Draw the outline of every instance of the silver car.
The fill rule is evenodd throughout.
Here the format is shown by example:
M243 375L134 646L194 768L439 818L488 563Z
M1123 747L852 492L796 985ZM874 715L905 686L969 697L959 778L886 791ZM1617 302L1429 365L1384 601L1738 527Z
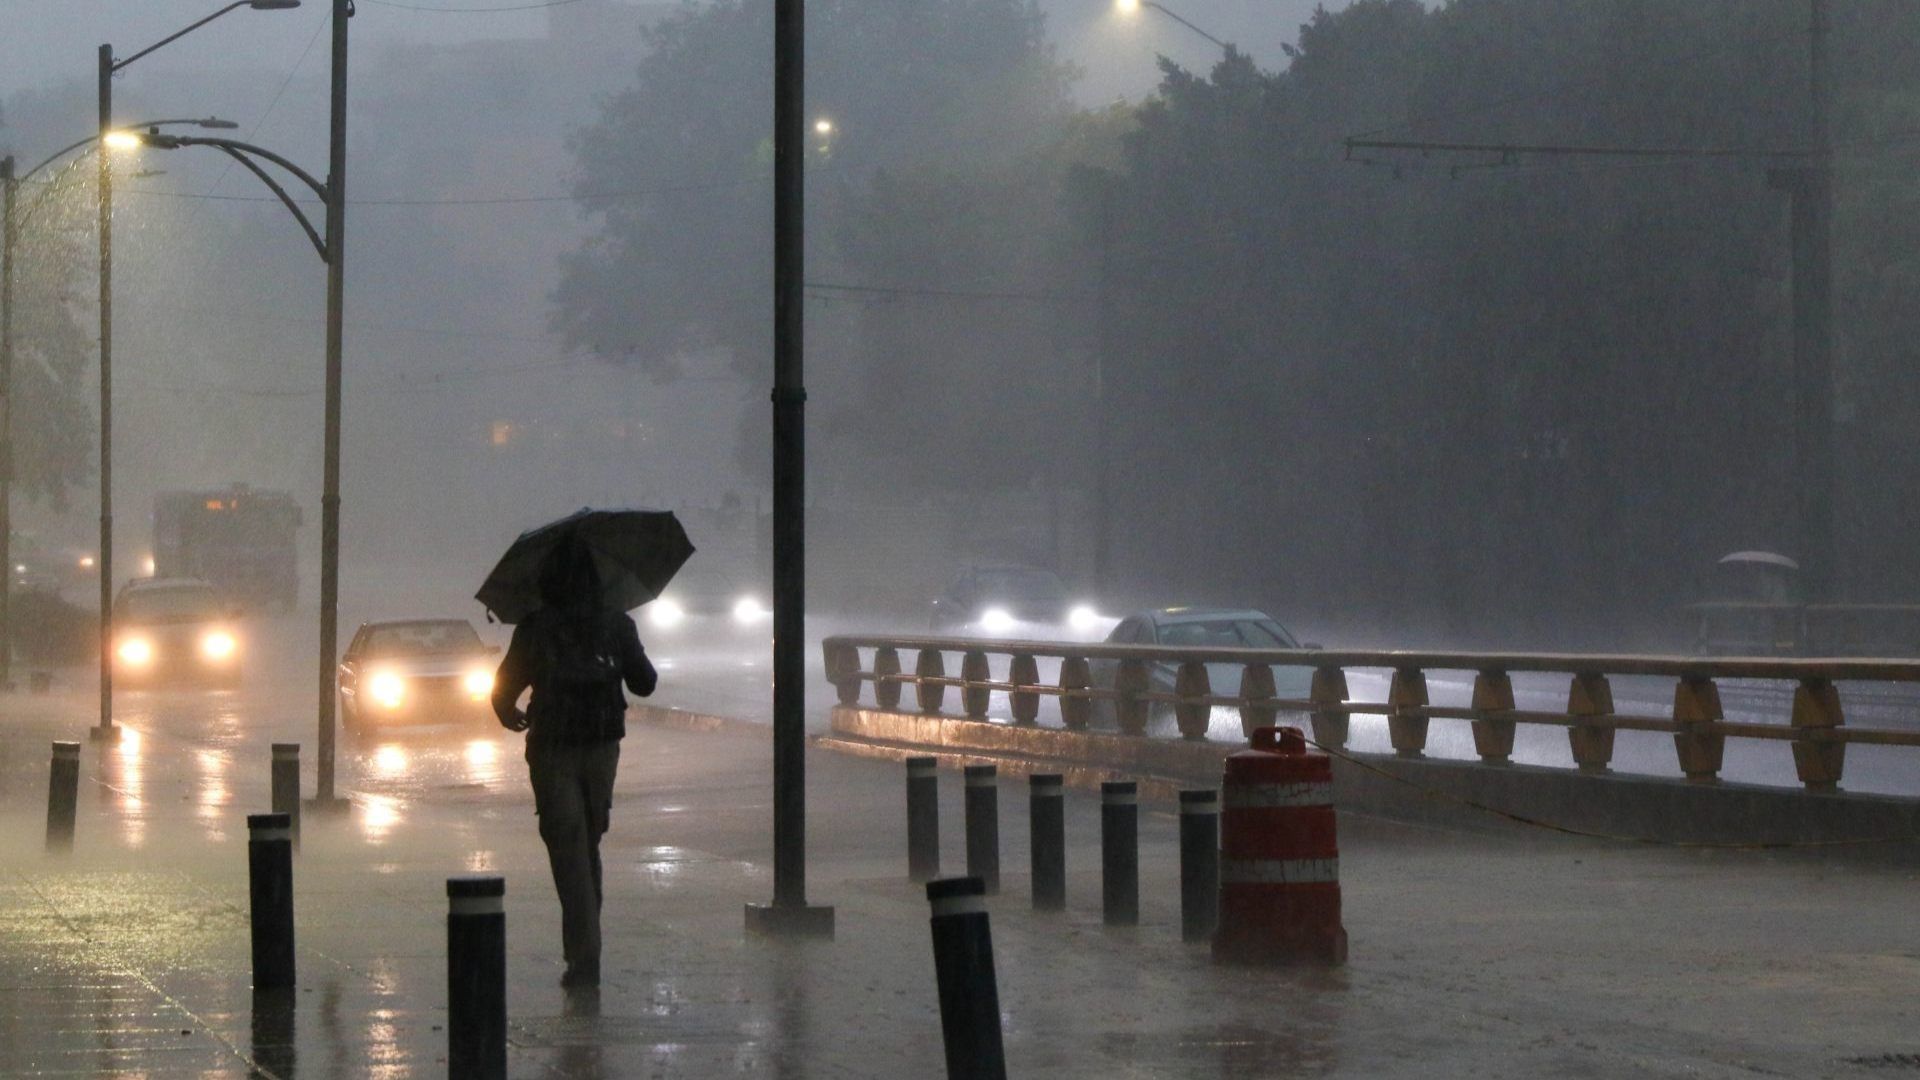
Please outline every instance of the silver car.
M1136 612L1122 619L1105 641L1109 644L1203 647L1221 649L1297 649L1318 647L1302 644L1272 616L1255 609L1174 607ZM1312 667L1274 667L1275 697L1302 701L1311 693ZM1231 697L1239 693L1243 668L1241 664L1211 663L1206 665L1212 694ZM1179 665L1169 662L1153 662L1146 666L1151 691L1174 693ZM1095 687L1113 689L1119 664L1116 660L1092 660L1090 673ZM1154 702L1149 713L1149 729L1170 726L1175 721L1172 705ZM1096 723L1109 727L1118 725L1113 701L1099 701L1095 708Z

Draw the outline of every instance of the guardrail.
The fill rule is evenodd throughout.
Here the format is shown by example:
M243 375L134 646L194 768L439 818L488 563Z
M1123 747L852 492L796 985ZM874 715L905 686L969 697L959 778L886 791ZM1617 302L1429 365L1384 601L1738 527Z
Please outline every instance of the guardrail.
M1738 601L1711 601L1688 605L1687 610L1693 620L1695 651L1702 654L1731 653L1742 655L1908 655L1920 651L1920 604L1815 604Z
M1487 763L1508 763L1518 724L1565 727L1575 765L1584 772L1605 772L1613 756L1615 732L1621 729L1672 733L1680 769L1690 782L1717 782L1727 737L1789 742L1800 782L1810 791L1834 791L1841 778L1848 744L1920 747L1920 731L1846 727L1838 682L1920 683L1920 660L1728 658L1610 655L1347 650L1221 649L923 637L835 636L823 643L827 674L844 706L860 706L864 684L873 685L874 708L898 712L904 687L913 685L918 712L941 715L949 688L958 688L964 717L985 720L993 692L1005 692L1014 724L1036 725L1041 697L1057 697L1064 726L1078 731L1090 727L1095 701L1110 701L1119 732L1143 737L1153 704L1170 705L1183 738L1205 739L1213 707L1238 708L1245 731L1272 724L1282 711L1308 713L1317 744L1344 749L1351 714L1385 715L1391 747L1401 756L1422 757L1432 719L1469 721L1477 754ZM1718 683L1731 679L1778 680L1796 683L1788 724L1729 722L1723 714ZM1649 676L1675 679L1672 712L1662 717L1615 712L1609 676ZM1511 675L1519 672L1567 675L1568 703L1564 713L1517 709ZM1428 698L1428 671L1473 672L1472 702L1467 707L1434 706ZM1378 668L1392 673L1386 702L1350 701L1347 671ZM1275 667L1312 670L1308 698L1279 698L1275 694ZM1208 664L1241 666L1239 694L1214 694ZM1148 665L1168 665L1176 670L1173 692L1151 690ZM1092 661L1115 661L1112 685L1094 685ZM1058 680L1042 683L1037 662L1043 658L1060 660ZM991 657L1005 657L1005 678L993 678ZM958 675L947 675L946 654L960 655ZM912 672L902 670L901 653L916 653Z

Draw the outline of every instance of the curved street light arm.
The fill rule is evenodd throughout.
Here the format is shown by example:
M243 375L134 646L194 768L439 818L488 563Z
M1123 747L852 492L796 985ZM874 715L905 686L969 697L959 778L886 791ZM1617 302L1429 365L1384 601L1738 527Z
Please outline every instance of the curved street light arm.
M1216 37L1170 9L1152 0L1143 0L1142 5L1156 10L1229 53L1236 51L1233 45Z
M328 201L329 193L326 185L286 158L262 147L237 140L216 137L194 136L167 136L156 138L149 136L148 143L160 148L201 145L212 146L231 151L239 151L256 155L283 168L307 185L323 203Z
M127 126L128 130L180 125L192 125L205 127L232 126L231 121L223 121L216 117L182 118L145 121ZM101 135L95 133L62 148L16 178L23 183L40 171L67 154L98 141Z
M238 8L249 6L253 0L234 0L236 1L191 24L179 31L141 50L112 63L110 71L117 72L133 62L214 20Z
M234 147L221 146L217 147L245 167L264 183L293 215L306 233L323 262L329 261L329 254L321 237L305 214L282 186L257 163L244 153Z

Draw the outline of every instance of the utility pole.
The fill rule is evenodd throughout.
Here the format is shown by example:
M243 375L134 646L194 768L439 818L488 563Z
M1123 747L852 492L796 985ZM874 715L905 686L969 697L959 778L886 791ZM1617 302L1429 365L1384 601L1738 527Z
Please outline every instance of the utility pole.
M13 157L0 158L0 197L3 201L4 220L0 227L0 246L3 250L4 266L0 268L0 692L12 690L11 661L13 641L13 627L11 613L11 590L14 573L11 551L11 520L13 464L12 416L13 406L13 287L17 249L16 219L18 186Z
M111 130L112 78L116 67L111 44L100 44L97 53L98 107L97 182L99 265L98 269L99 359L99 516L97 557L99 621L99 724L89 732L92 740L110 742L118 739L112 713L113 665L112 593L113 589L112 427L111 351L112 339L112 295L111 272L112 250L112 173L106 138Z
M804 0L775 0L774 115L774 220L773 559L774 698L773 719L774 896L772 904L746 906L746 929L761 935L832 937L834 909L805 903L805 849L804 478L804 177L806 146L804 57L805 35Z
M1096 316L1098 320L1093 390L1095 431L1091 440L1094 454L1093 558L1095 595L1104 603L1111 603L1111 490L1110 469L1112 410L1109 399L1114 312L1111 298L1112 290L1113 178L1102 175L1100 183L1098 228L1099 232L1098 292Z
M344 300L348 30L354 0L332 0L332 58L325 242L327 264L324 417L318 677L318 745L315 806L324 811L345 806L335 795L336 724L336 668L338 652L338 603L341 415Z

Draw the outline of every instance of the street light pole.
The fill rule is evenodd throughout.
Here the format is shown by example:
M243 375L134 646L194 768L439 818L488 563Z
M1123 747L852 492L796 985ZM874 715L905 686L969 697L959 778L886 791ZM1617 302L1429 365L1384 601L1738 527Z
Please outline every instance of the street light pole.
M112 420L111 359L112 313L111 259L112 249L111 225L112 207L111 164L105 141L111 129L111 81L116 68L110 43L98 47L98 134L97 164L99 268L98 272L99 356L99 513L97 567L99 600L99 723L89 734L97 741L115 741L118 737L112 715L112 623L113 555L111 445Z
M12 318L17 234L16 217L17 187L14 158L0 159L0 202L4 216L0 224L0 257L4 257L4 266L0 266L0 691L12 690L11 663L13 636L11 612L11 589L14 572L11 551L11 512L13 468L12 439L13 381L13 349Z
M1236 51L1235 46L1215 36L1184 17L1154 0L1117 0L1116 7L1123 13L1131 13L1142 8L1150 8L1155 10L1230 54Z
M774 896L772 904L746 906L747 930L764 935L831 937L835 912L831 907L806 905L805 892L804 438L804 176L807 129L804 106L805 0L775 0L774 115L774 332L773 445L774 702L773 717Z
M327 263L323 473L318 675L318 756L315 804L326 810L340 804L335 795L335 666L337 662L341 412L344 297L348 20L353 12L352 0L333 0L329 144L325 241Z
M119 737L112 716L112 629L113 551L111 449L112 418L111 363L112 312L111 265L112 178L110 157L105 151L112 126L112 76L128 65L216 19L244 6L259 10L285 10L298 7L301 0L235 0L224 7L149 46L116 62L111 44L101 44L97 51L98 109L99 305L99 409L100 413L99 458L100 509L98 566L99 580L99 723L89 734L97 741L115 741Z

